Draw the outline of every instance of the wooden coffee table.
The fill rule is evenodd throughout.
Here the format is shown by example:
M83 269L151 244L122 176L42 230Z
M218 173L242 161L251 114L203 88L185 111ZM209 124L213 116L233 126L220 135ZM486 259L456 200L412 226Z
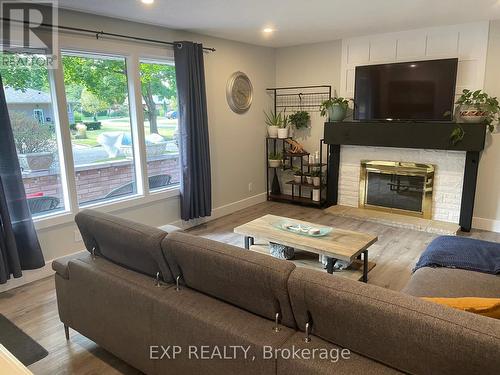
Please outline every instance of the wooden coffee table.
M377 236L371 234L351 231L335 228L328 234L322 237L312 237L298 234L277 228L275 225L280 222L287 221L298 223L313 227L326 227L322 225L289 218L272 215L265 215L255 220L235 228L233 232L245 236L245 248L250 249L254 244L256 238L268 242L273 242L311 253L322 255L327 258L327 264L326 269L328 273L333 273L335 264L337 260L341 260L353 262L362 256L363 263L361 280L367 283L369 266L368 257L368 248L378 240Z

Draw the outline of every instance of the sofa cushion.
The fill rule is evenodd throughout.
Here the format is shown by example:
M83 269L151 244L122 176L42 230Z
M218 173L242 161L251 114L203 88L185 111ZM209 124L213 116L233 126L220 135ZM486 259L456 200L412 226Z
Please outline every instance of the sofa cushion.
M149 359L149 346L153 341L153 334L156 328L150 324L155 301L169 289L173 287L171 283L158 288L149 276L124 268L101 257L95 259L89 258L69 261L68 265L70 278L66 280L57 275L56 281L59 309L68 312L69 316L64 318L64 322L108 351L145 373L152 374L154 362Z
M437 368L440 374L472 374L481 368L481 373L496 373L500 367L500 322L496 320L442 306L400 293L335 276L297 268L292 273L289 279L290 297L294 314L299 328L303 330L307 322L311 322L313 334L331 342L405 372L416 374L436 373Z
M224 374L253 375L276 375L276 361L272 359L265 359L262 354L264 346L276 348L296 331L282 326L279 332L273 332L274 322L263 318L227 303L193 290L184 286L179 292L172 288L167 290L155 301L151 325L154 329L153 336L150 345L167 347L172 344L179 347L183 350L173 359L165 358L151 361L155 367L153 374L187 374L220 375ZM246 358L242 350L232 351L232 347L243 347L248 351ZM215 350L219 350L223 356L225 352L230 358L220 358L216 353L212 356ZM205 350L204 359L201 355L201 350ZM163 353L160 349L158 354Z
M83 250L83 251L73 254L56 259L52 262L52 269L59 275L65 279L69 279L69 272L68 265L69 261L82 258L89 258L90 254L87 252Z
M277 356L277 375L300 374L328 375L332 374L339 375L364 375L368 374L373 375L394 375L403 373L375 361L352 352L326 341L312 335L310 343L304 342L304 332L297 332L281 346ZM295 358L291 355L290 359L286 356L294 351L299 354Z
M181 282L191 288L207 294L269 319L274 319L276 312L280 314L281 322L288 327L295 327L295 321L292 313L288 294L287 281L291 272L295 267L293 263L273 258L226 244L179 232L168 234L162 244L162 248L174 277L181 276Z
M408 283L402 291L407 294L420 297L477 297L494 298L500 296L500 275L495 275L458 269L423 267L414 272Z
M422 299L447 306L453 308L497 319L500 319L500 298L488 298L468 297L448 298L422 297Z
M167 233L159 229L96 211L84 210L76 215L75 220L82 235L83 240L88 251L95 249L96 254L124 267L153 277L160 271L163 280L167 282L173 282L172 276L161 250L161 242Z

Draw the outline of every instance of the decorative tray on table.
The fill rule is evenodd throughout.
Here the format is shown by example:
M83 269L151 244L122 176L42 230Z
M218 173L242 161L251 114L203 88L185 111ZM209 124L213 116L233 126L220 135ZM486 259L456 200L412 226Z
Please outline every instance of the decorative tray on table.
M312 226L290 221L281 221L273 224L276 228L296 234L311 237L321 237L325 236L331 232L333 228L327 227Z

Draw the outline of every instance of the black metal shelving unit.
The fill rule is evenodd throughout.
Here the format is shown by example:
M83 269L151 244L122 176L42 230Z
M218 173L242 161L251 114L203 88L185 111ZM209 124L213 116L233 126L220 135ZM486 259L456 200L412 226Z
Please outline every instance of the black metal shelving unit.
M267 200L291 203L316 207L324 207L326 200L327 184L325 180L328 175L328 164L323 162L323 154L325 146L328 153L328 148L323 139L320 140L319 159L320 163L309 164L309 157L310 153L306 152L300 153L292 153L288 144L284 139L267 137L266 140L266 174ZM292 190L292 194L282 194L281 187L279 192L273 190L273 180L278 178L277 169L287 170L295 168L293 166L299 167L303 175L310 173L314 170L320 170L320 200L315 202L312 198L313 190L319 187L306 183L304 175L300 183L293 180L284 182L283 184L290 185ZM269 156L271 150L274 153L281 152L282 156L282 165L279 167L271 167L269 164ZM307 161L303 160L307 157ZM274 182L275 187L277 182Z
M281 112L285 113L287 112L291 113L303 110L310 112L319 112L321 103L331 98L332 94L332 87L329 85L314 85L312 86L295 86L285 87L267 88L266 90L273 95L275 113Z

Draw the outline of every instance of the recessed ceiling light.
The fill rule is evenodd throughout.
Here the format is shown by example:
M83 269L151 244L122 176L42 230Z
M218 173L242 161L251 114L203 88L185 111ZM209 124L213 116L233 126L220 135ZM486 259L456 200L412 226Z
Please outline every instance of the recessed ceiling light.
M268 28L264 28L263 31L265 33L271 33L275 31L273 28L267 27Z
M141 0L142 3L146 4L150 4L154 3L154 0Z

